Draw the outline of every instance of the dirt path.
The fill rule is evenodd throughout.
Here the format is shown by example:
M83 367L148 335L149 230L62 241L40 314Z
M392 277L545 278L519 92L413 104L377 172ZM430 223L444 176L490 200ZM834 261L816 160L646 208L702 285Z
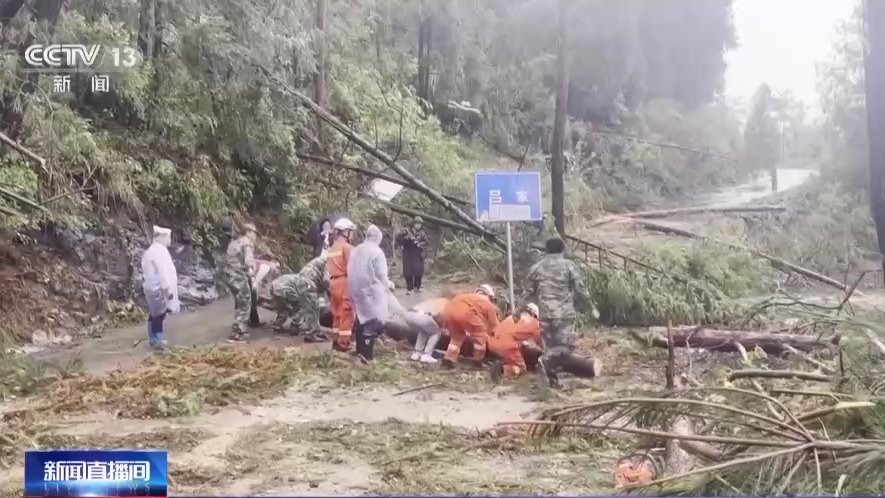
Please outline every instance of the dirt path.
M607 487L616 456L610 449L591 452L571 446L524 447L522 442L505 451L497 446L487 449L477 448L481 432L501 422L526 418L545 406L506 386L487 385L483 372L459 374L465 389L449 386L404 393L401 385L380 382L349 387L323 384L314 378L297 379L282 395L256 404L207 409L195 416L157 419L124 418L105 411L47 420L51 447L151 447L168 448L170 457L170 492L179 495L252 495L261 494L318 495L376 493L581 493ZM116 368L133 369L148 355L144 324L111 330L71 348L38 353L42 359L59 364L79 358L87 371L98 376ZM200 309L171 316L166 325L169 344L180 347L221 343L227 335L232 311L231 300L222 300ZM265 328L255 329L248 348L301 346L298 338L275 336ZM400 379L410 380L425 367L402 360L394 349L393 365ZM399 289L396 294L405 308L439 294L438 286L431 285L422 293L408 296ZM0 473L0 491L20 487L20 472L15 466ZM272 320L274 313L262 310L262 321ZM318 350L328 350L328 344L304 346ZM393 344L385 347L389 358Z
M81 361L84 369L88 372L98 374L117 368L132 368L150 355L146 342L147 336L146 323L106 330L99 337L87 338L72 346L49 349L36 353L35 357L60 366L75 360ZM165 323L167 339L171 347L188 347L202 345L223 344L229 333L233 312L233 302L231 298L225 298L203 307L187 311L168 317ZM252 339L246 347L251 348L271 347L280 348L296 346L312 349L328 349L328 344L304 344L301 338L274 334L266 325L251 330ZM430 283L422 293L407 295L402 289L395 292L402 305L407 308L425 299L436 297L440 286ZM263 323L268 324L276 316L273 312L259 308L259 314Z

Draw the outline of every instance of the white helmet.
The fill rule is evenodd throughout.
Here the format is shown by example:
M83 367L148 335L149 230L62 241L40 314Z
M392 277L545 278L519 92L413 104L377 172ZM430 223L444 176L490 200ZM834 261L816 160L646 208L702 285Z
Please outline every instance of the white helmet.
M526 306L526 310L536 318L539 318L539 307L534 303L528 303Z
M480 294L484 294L488 296L490 298L494 298L495 296L495 292L492 286L491 286L487 284L483 284L477 288L475 292Z
M333 229L338 231L342 231L355 230L356 228L355 224L347 218L339 218L333 225Z

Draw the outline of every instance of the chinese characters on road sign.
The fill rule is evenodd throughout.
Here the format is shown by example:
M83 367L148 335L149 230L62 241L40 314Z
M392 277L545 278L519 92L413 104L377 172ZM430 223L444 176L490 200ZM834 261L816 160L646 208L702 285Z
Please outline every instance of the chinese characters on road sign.
M541 191L540 172L488 171L480 171L475 174L476 219L482 223L503 222L538 221L542 219Z
M106 75L96 75L91 76L90 86L92 93L105 93L110 91L110 78ZM54 93L71 93L71 75L54 75L52 87Z
M44 465L44 481L76 481L81 480L94 481L128 481L135 480L150 481L150 463L146 461L111 461L105 462L95 461L91 462L79 461L46 461Z
M503 198L501 190L489 190L488 211L484 211L480 221L503 220L522 220L531 218L531 207L529 204L528 193L524 191L516 191L516 204L505 204Z

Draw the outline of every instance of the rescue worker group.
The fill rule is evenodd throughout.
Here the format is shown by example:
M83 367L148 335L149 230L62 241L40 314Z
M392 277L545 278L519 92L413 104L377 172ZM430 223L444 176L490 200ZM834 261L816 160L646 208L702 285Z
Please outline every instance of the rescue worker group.
M354 354L363 362L372 362L376 339L384 333L385 324L396 318L418 334L409 360L448 369L456 368L463 345L470 339L472 352L465 362L483 369L487 351L498 357L487 366L493 381L510 380L525 374L529 369L523 352L527 347L542 352L536 366L550 387L558 387L562 361L573 354L577 337L575 329L576 305L597 316L579 270L575 263L564 257L565 243L557 237L545 242L545 256L531 267L525 279L519 308L511 307L508 315L501 321L494 287L484 284L470 292L425 301L405 310L395 295L393 282L389 279L387 258L380 245L384 235L376 225L368 225L360 245L352 245L357 226L344 216L332 223L324 221L321 236L325 242L315 253L315 257L296 273L279 275L270 282L270 295L277 313L273 326L274 332L301 335L306 343L331 341L333 350ZM148 327L150 348L161 352L167 348L162 324L166 316L179 311L176 270L168 249L171 243L171 230L154 226L154 240L143 256L144 291L149 313ZM258 234L255 225L246 223L228 245L223 258L221 272L234 300L234 319L228 343L248 342L250 313L256 313L256 288L253 284L259 272L254 255ZM419 219L415 219L413 228L397 238L402 247L420 248L420 270L416 270L407 270L408 291L420 290L420 276L423 272L423 233ZM320 301L327 297L332 317L331 331L320 324ZM448 347L438 360L436 348L442 337L448 337Z

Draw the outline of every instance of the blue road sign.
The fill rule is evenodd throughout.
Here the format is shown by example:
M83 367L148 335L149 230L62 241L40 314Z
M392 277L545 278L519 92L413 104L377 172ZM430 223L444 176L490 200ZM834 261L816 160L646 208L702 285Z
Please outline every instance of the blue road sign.
M501 222L538 221L542 220L541 187L540 172L481 171L475 173L475 193L476 219L480 222Z

